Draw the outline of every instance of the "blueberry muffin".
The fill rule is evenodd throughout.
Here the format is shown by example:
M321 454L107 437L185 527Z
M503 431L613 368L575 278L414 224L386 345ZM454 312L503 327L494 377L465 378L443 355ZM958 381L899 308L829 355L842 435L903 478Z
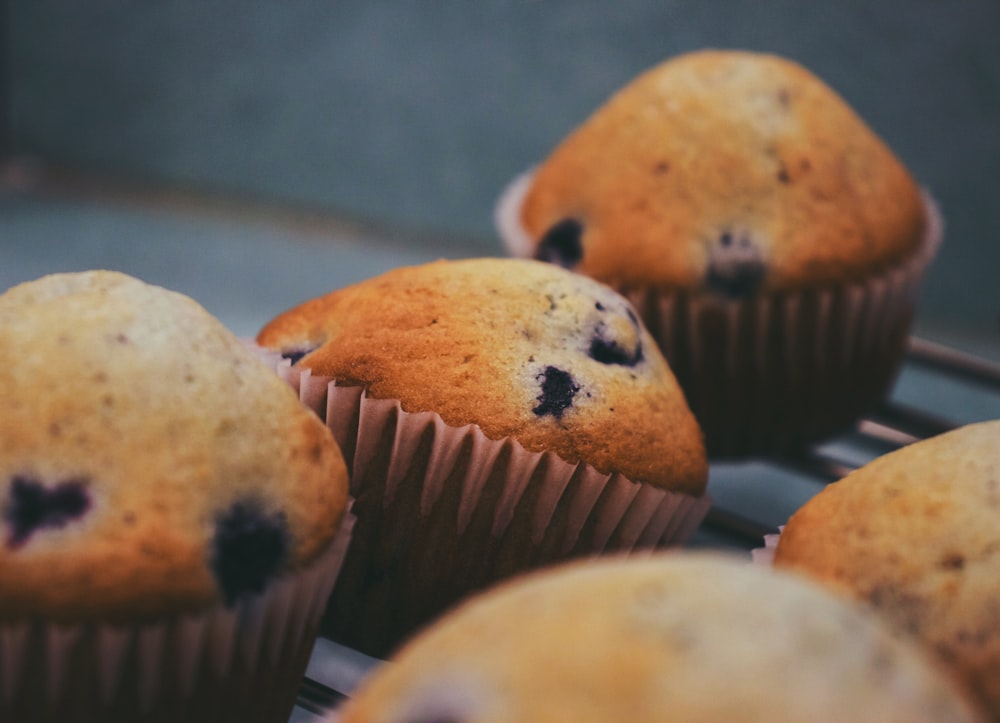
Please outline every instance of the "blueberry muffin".
M348 399L343 409L332 409L330 399L319 397L317 410L330 423L348 459L357 525L343 575L334 592L331 636L371 654L384 655L404 636L468 592L512 572L568 556L636 546L654 546L684 540L705 514L707 466L701 433L665 360L627 301L601 283L531 259L467 259L400 268L305 303L276 317L258 333L258 344L288 356L294 370L322 380ZM362 402L385 409L380 423L359 426L376 415L358 408Z
M707 553L673 553L649 557L578 562L519 578L466 602L411 641L389 663L376 669L335 716L340 723L448 720L478 723L506 721L800 721L970 721L983 719L919 649L890 634L870 612L799 578Z
M346 466L331 433L247 347L193 300L114 271L55 274L14 287L0 296L0 596L0 719L23 721L129 720L134 721L286 721L316 633L319 615L344 551L337 534L347 503Z
M606 282L630 298L663 350L704 430L710 455L722 457L791 450L843 430L882 399L890 387L905 347L919 281L941 234L935 209L898 158L836 93L808 70L789 60L761 53L705 50L672 58L635 78L563 140L541 164L509 187L497 208L500 232L513 254L550 261Z
M792 516L780 535L774 554L774 565L806 574L873 604L895 627L915 636L953 672L957 680L976 693L996 721L1000 717L1000 528L997 524L1000 496L1000 420L966 426L882 456L820 492Z

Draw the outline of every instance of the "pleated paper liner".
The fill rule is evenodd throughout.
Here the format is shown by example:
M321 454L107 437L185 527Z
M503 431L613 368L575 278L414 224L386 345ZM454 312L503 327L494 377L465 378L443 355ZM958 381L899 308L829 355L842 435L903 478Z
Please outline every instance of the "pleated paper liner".
M286 723L293 709L295 698L317 635L318 624L345 556L354 520L349 513L330 547L307 568L274 581L265 591L227 606L219 604L201 613L130 624L90 623L64 625L38 620L0 624L0 720L12 723L123 721L131 723Z
M898 265L875 273L860 282L793 292L762 294L746 299L724 299L718 296L649 287L617 288L631 301L668 361L704 433L709 456L718 459L790 452L847 430L888 396L902 363L923 274L936 253L943 235L943 222L934 200L924 193L929 227L919 251ZM496 224L509 251L516 256L532 256L534 245L519 224L519 209L531 179L530 172L515 179L502 194L496 210Z
M341 385L284 362L276 368L332 429L348 461L357 524L341 577L333 591L322 634L372 656L387 656L400 642L465 596L511 575L568 559L610 551L627 552L683 544L699 526L712 502L708 496L695 497L633 482L617 474L602 474L586 464L569 464L553 453L531 453L512 438L491 441L477 426L448 427L436 413L406 413L397 400L370 399L361 387Z

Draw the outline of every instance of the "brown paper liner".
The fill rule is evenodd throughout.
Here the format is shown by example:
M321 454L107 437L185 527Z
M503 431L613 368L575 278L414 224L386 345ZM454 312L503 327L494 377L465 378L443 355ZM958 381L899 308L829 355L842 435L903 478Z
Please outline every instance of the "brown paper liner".
M199 614L131 624L89 623L63 625L39 620L0 624L0 720L14 723L124 721L131 723L286 723L294 706L296 694L316 638L320 618L344 559L355 518L349 512L329 548L308 567L274 582L262 593L228 606L218 605Z
M347 459L358 521L341 577L334 590L321 633L339 642L373 656L386 657L402 640L468 594L517 573L567 559L610 551L625 552L681 544L696 531L711 504L710 496L695 497L633 482L617 474L602 474L584 463L569 464L553 453L531 453L513 439L490 440L477 426L449 427L436 413L406 413L397 400L372 399L359 387L345 386L282 362L275 367L332 429Z
M933 198L924 193L929 227L920 249L907 260L858 282L811 290L765 294L746 299L724 299L710 295L651 287L617 288L634 306L666 357L704 433L710 458L730 458L790 452L847 430L888 396L902 363L924 272L936 253L944 232L942 220ZM494 218L504 243L514 256L532 256L534 245L520 226L518 212L530 181L530 172L517 177L502 193Z

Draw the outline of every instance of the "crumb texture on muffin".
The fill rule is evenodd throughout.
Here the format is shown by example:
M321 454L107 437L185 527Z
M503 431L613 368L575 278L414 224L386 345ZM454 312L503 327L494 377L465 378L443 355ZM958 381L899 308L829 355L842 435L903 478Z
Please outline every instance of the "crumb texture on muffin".
M632 480L699 495L704 489L707 471L701 432L663 356L627 300L602 284L546 263L513 259L468 259L401 268L305 303L276 317L261 330L257 339L262 346L278 350L315 374L336 378L338 383L365 387L369 395L382 399L399 399L405 412L435 412L450 426L478 425L491 440L512 437L530 451L553 451L570 463L584 462L604 473L619 472Z
M518 216L534 257L572 268L618 287L657 286L718 293L726 297L750 295L759 289L780 290L856 280L884 270L911 256L922 242L926 223L921 191L899 159L832 88L799 64L774 55L732 50L704 50L674 57L644 72L612 96L553 150L527 181Z
M847 720L978 721L975 711L920 649L891 634L870 612L797 577L711 553L663 553L645 558L606 558L564 565L510 581L464 603L411 640L389 663L375 670L340 713L340 721L466 721L551 720L616 721L698 720L703 721Z
M953 672L988 705L995 720L1000 717L1000 530L997 524L1000 501L1000 420L969 425L882 456L825 489L794 514L780 536L775 553L775 564L815 577L873 604L893 625L923 641Z
M0 616L9 621L40 614L51 620L132 619L201 610L220 601L228 603L260 591L272 578L307 565L328 547L346 505L346 466L330 432L273 372L249 353L244 344L192 299L116 272L96 271L52 275L8 289L0 298L0 526Z

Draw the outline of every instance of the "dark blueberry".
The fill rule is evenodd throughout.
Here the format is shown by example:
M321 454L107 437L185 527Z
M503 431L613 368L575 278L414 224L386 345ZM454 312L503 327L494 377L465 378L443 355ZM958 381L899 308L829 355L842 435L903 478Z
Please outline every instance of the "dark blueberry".
M962 570L965 566L965 559L963 555L959 553L950 553L941 559L938 564L940 568L951 570Z
M314 351L314 348L308 348L306 349L295 349L284 351L281 354L282 358L290 360L291 364L295 364L308 354Z
M540 241L535 253L535 259L551 263L567 268L573 268L582 260L583 254L582 238L583 226L577 219L567 218L558 222L547 231Z
M614 339L609 340L597 334L592 341L589 351L589 356L600 363L607 364L614 364L626 366L635 366L643 360L643 349L640 341L632 351L622 346Z
M83 480L70 480L58 484L51 488L47 488L39 481L24 476L15 476L12 480L10 490L10 498L4 512L4 518L12 528L8 543L8 547L16 547L26 542L37 529L46 527L59 528L71 521L82 516L90 506L90 499Z
M766 267L758 247L746 236L737 237L727 231L720 235L716 245L710 249L708 267L705 280L706 287L710 290L731 298L750 296L758 290L766 275Z
M626 315L635 332L634 341L636 347L632 348L618 340L614 331L608 327L604 321L599 321L594 329L588 353L591 358L603 364L614 364L626 366L635 366L643 360L643 351L642 347L639 321L632 309L625 307ZM595 302L595 309L602 312L607 309L601 302Z
M532 410L537 416L550 415L560 419L566 409L572 406L573 398L580 388L571 375L565 371L549 365L538 377L541 381L541 393L537 398L539 404Z
M286 518L282 512L266 514L257 503L242 500L217 516L215 533L212 543L211 567L228 605L245 595L261 592L286 559L289 546L289 532Z

